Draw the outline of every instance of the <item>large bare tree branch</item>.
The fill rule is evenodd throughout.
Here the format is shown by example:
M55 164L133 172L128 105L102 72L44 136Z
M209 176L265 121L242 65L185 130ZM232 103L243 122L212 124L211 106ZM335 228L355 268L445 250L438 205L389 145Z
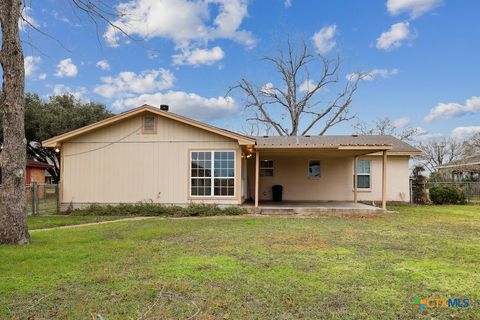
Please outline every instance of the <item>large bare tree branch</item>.
M359 83L367 74L360 73L340 90L332 101L321 108L320 103L316 98L320 91L324 88L339 82L340 59L338 55L333 61L321 55L316 55L311 53L307 44L303 42L296 47L288 38L285 50L280 50L276 56L265 56L259 60L272 64L280 79L281 86L275 86L271 83L261 86L255 85L244 77L234 86L229 89L229 93L235 89L240 89L245 96L245 109L253 111L256 115L247 119L249 121L256 121L270 124L278 135L305 135L317 127L319 136L325 134L327 130L341 122L350 120L354 118L347 114ZM310 78L309 66L315 66L318 61L321 69L315 82ZM304 83L311 84L304 88Z
M420 128L415 128L408 126L402 128L397 126L390 118L386 117L377 119L371 124L364 122L360 121L353 125L353 129L355 134L364 135L390 135L394 136L403 141L412 141L420 132Z

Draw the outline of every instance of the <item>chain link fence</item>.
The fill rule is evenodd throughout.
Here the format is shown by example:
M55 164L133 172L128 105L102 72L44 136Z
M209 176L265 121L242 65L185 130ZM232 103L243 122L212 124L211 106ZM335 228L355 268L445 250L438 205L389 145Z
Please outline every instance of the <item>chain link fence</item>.
M27 211L29 215L44 215L55 214L59 213L60 206L59 205L59 186L56 184L37 184L35 181L31 184L26 186L27 204Z

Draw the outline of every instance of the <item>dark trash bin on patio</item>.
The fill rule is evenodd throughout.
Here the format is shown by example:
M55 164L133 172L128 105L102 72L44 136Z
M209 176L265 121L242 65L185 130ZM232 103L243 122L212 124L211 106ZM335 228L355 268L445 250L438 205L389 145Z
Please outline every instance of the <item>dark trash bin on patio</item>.
M282 200L283 186L279 185L274 185L272 188L272 195L273 201L277 202L281 202Z

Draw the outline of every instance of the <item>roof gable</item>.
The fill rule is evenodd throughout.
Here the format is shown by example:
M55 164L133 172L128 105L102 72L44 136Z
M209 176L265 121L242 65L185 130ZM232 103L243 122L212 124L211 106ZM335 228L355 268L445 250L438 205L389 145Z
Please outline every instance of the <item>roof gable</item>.
M253 138L241 135L240 134L216 127L194 120L176 114L171 112L164 111L149 105L141 105L143 106L124 112L112 117L89 125L57 136L46 140L42 142L44 147L54 147L62 142L108 126L143 113L148 112L170 119L192 126L236 140L237 140L240 145L254 145L255 141Z

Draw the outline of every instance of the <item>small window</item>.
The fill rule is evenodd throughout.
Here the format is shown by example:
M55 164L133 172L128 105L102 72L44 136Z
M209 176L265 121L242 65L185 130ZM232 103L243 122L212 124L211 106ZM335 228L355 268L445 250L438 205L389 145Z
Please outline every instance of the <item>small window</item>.
M260 163L260 176L270 177L273 176L273 167L274 165L272 160L261 160Z
M144 116L143 119L143 133L156 133L156 120L155 116Z
M358 160L357 181L357 188L362 189L370 189L371 187L371 160Z
M319 178L320 176L320 161L318 160L311 160L309 161L308 172L308 177L315 178Z

